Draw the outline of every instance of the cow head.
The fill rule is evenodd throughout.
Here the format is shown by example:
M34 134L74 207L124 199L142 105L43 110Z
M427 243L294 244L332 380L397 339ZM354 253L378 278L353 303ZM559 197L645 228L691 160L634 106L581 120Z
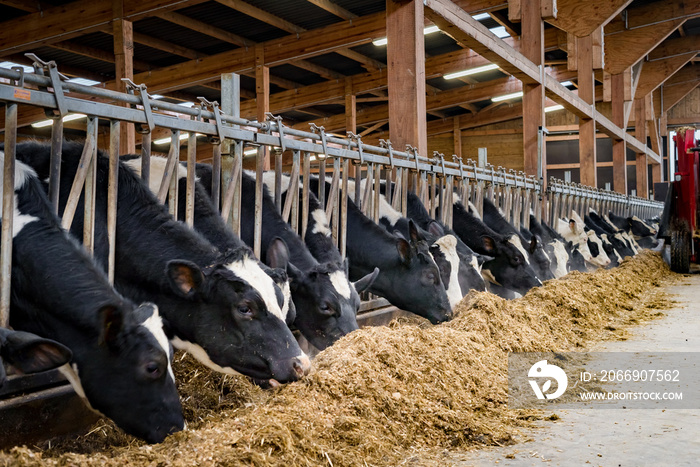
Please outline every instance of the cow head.
M543 243L539 236L533 234L527 246L527 250L531 260L531 265L540 280L547 280L554 279L555 277L551 270L552 264L552 260L547 252Z
M587 239L587 244L592 257L592 259L588 262L597 267L607 267L611 261L606 252L600 238L596 235L594 231L590 230L585 232Z
M633 235L639 237L643 237L656 235L658 229L656 229L643 220L636 216L628 217L628 221Z
M270 266L278 268L285 268L291 280L290 284L292 297L297 310L297 315L294 324L309 342L317 348L322 350L331 345L341 337L357 329L356 313L359 309L360 299L357 291L349 280L344 266L331 263L318 264L311 271L301 271L290 262L288 250L284 240L278 237L271 241L266 253L266 259Z
M456 269L456 279L459 286L459 299L455 301L454 299L456 295L451 289L458 290L449 281L445 283L445 276L441 267L441 277L445 285L449 284L447 288L448 297L453 308L470 289L481 291L486 290L485 282L481 274L481 265L483 261L479 262L478 256L474 253L459 239L453 235L446 235L442 226L437 221L432 221L428 226L428 232L437 238L430 250L432 254L435 246L437 246L441 249L444 256L450 258L451 267ZM454 239L454 247L452 247L452 239ZM450 252L454 250L454 255Z
M184 420L170 362L172 355L171 348L163 330L161 318L155 305L146 303L137 308L133 313L127 313L122 306L104 305L96 315L99 334L92 343L79 340L70 343L74 358L70 365L65 365L61 369L76 391L95 410L111 418L124 431L152 443L160 442L169 434L184 428Z
M22 373L32 373L44 371L59 367L70 361L72 354L69 348L55 341L43 338L31 333L0 328L0 388L4 384L6 376L3 364L3 360L11 365Z
M567 267L569 271L587 272L586 262L583 255L581 253L579 244L575 244L571 241L568 241L565 245L566 250L568 254L569 259L567 263ZM585 247L587 251L587 244Z
M166 273L172 288L179 297L198 303L197 311L192 313L171 313L169 319L171 327L179 330L173 341L175 346L191 353L204 364L217 371L231 374L240 373L259 380L271 379L283 383L297 380L310 370L310 361L300 348L285 322L286 318L282 311L284 295L273 283L272 279L257 266L257 262L246 247L228 251L212 264L202 269L189 261L175 260L168 262ZM252 288L249 281L254 281L258 288ZM264 284L266 289L261 291Z
M527 262L523 254L506 238L495 239L489 236L485 235L481 237L483 244L482 249L494 258L485 262L482 268L482 275L491 283L516 292L523 295L532 288L543 285L532 268Z

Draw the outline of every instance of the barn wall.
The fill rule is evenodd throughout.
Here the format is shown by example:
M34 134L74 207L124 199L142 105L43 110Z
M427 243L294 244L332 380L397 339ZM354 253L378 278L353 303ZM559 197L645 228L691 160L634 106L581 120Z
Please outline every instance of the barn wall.
M697 87L672 108L669 110L668 115L669 124L680 123L700 125L700 87Z

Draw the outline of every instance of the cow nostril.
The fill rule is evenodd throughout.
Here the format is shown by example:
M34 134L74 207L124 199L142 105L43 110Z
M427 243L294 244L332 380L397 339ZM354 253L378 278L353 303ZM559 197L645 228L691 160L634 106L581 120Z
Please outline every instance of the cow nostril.
M305 375L304 374L304 370L301 363L297 360L295 359L292 364L295 374L300 378Z

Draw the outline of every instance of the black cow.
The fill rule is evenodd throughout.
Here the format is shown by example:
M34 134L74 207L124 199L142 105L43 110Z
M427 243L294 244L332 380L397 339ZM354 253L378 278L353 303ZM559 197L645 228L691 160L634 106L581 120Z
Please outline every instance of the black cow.
M481 254L493 257L493 259L485 262L482 267L482 275L491 283L490 288L503 297L510 298L514 296L513 292L524 294L533 287L542 285L534 271L527 263L522 253L510 242L508 237L495 232L476 216L469 212L459 200L453 204L453 229L464 242L474 251Z
M61 228L59 219L54 215L41 183L33 169L19 160L16 164L15 186L16 204L13 222L13 245L10 324L15 328L58 341L71 349L73 363L62 368L78 394L84 398L92 408L112 419L127 432L151 442L160 442L170 433L182 429L185 424L170 362L171 350L162 328L162 323L156 305L146 303L138 307L114 291L104 274L81 247ZM18 145L17 150L21 152L28 148Z
M69 348L53 340L42 338L34 334L0 327L0 388L4 384L6 377L3 361L25 374L45 371L59 367L69 362L73 356Z
M379 273L369 290L374 293L384 297L391 303L397 307L424 317L434 324L449 320L451 316L451 308L437 266L431 256L426 242L419 240L415 224L411 222L409 239L394 236L365 216L348 196L347 203L347 233L346 246L350 269L350 278L354 280L364 277L379 267ZM312 191L318 192L319 180L311 177L309 185ZM326 182L326 200L330 191L330 184Z
M540 280L546 280L553 279L554 275L551 271L551 261L544 249L542 243L538 241L536 236L530 236L529 241L522 237L518 231L506 220L502 213L488 198L483 198L483 221L496 232L509 237L509 241L522 253L526 261L533 269Z
M250 274L249 265L259 270L256 259L250 256L247 248L222 253L200 235L169 215L166 207L159 203L146 184L121 162L118 180L115 285L123 294L137 301L150 300L158 304L165 319L165 327L173 345L189 352L208 367L226 373L241 373L259 380L295 381L311 368L308 358L302 351L284 321L281 309L283 298L282 293L272 301L269 294L276 295L270 280L270 293L263 296L244 279ZM101 264L106 265L108 248L106 227L108 158L100 152L97 158L97 176L95 254ZM64 142L61 171L60 210L64 208L83 148L83 144ZM48 178L50 146L32 142L17 145L18 159L25 161L35 168L42 179ZM83 223L83 204L82 197L70 231L82 239Z

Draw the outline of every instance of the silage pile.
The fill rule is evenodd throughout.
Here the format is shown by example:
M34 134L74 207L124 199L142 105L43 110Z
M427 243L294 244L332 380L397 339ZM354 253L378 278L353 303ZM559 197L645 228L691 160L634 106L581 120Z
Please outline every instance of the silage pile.
M285 465L289 466L396 465L409 459L422 465L438 463L440 450L463 449L476 445L509 443L524 414L507 409L507 351L569 350L584 349L591 341L611 334L620 325L652 317L658 309L670 304L659 291L650 290L671 274L658 254L644 253L612 270L603 270L590 274L573 273L563 279L551 281L518 300L506 301L487 293L470 293L459 306L454 321L438 326L397 323L384 327L365 328L350 334L316 357L313 371L305 380L274 391L262 391L241 378L214 374L183 356L177 356L178 378L189 429L172 436L160 445L149 446L120 434L110 424L104 424L87 436L45 451L18 448L0 455L0 464L43 465Z

